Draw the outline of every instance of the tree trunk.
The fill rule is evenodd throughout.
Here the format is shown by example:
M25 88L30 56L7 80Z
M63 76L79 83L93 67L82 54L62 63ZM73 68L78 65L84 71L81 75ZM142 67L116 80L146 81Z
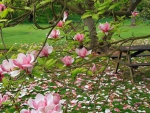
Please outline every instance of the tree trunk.
M131 20L131 26L136 26L136 22L135 17L132 17Z
M84 20L85 24L88 28L89 33L91 41L90 39L90 49L94 50L94 49L98 48L99 42L98 44L98 39L96 29L94 22L95 21L91 18L93 17L89 17Z

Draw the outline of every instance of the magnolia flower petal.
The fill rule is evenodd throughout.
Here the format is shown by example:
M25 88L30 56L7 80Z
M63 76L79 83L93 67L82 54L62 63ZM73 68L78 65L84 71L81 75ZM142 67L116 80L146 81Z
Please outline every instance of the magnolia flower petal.
M90 51L87 51L86 55L87 55L91 54L92 50L88 50Z
M19 112L22 113L31 113L30 110L23 109Z
M20 74L20 70L14 70L16 71L12 71L8 73L10 76L14 78L15 77Z
M35 102L37 102L37 103L42 100L43 102L45 98L42 94L37 94L35 98Z
M24 58L25 56L26 58L26 55L22 53L19 53L17 59L16 58L17 61L22 63Z
M49 54L52 53L53 49L53 47L51 46L48 47L48 52Z
M28 103L28 105L32 108L34 108L33 103L33 99L30 98L27 103Z
M68 14L65 10L63 17L63 22L65 22L66 18L67 20Z

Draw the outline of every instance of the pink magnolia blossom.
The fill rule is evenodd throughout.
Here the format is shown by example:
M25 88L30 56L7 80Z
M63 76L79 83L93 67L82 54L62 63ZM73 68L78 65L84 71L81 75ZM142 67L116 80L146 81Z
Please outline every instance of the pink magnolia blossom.
M1 107L2 103L8 100L8 95L3 95L3 97L0 93L0 105Z
M64 23L64 22L60 20L57 24L57 27L62 27Z
M0 4L0 11L2 11L6 9L6 6L4 4Z
M91 54L91 52L92 50L87 51L84 47L81 49L76 48L76 50L75 50L79 57L83 58L90 54Z
M13 61L13 62L15 66L20 68L21 69L26 70L24 69L29 69L30 70L33 66L34 57L33 54L28 54L26 55L22 53L19 53L16 59L14 60Z
M104 24L99 23L101 24L98 26L100 30L106 34L106 36L111 29L112 31L112 28L111 28L109 23L107 22Z
M78 34L74 36L74 40L76 40L80 42L82 42L84 38L84 35L82 34Z
M13 60L11 59L7 59L9 60L3 60L2 64L0 66L0 73L2 74L6 74L6 73L12 76L13 77L17 76L20 72L19 70L14 70L15 66L14 67Z
M61 102L59 94L55 94L57 93L53 94L50 93L46 95L45 96L41 94L37 94L35 98L36 99L30 99L28 100L28 104L29 106L37 111L39 111L39 113L62 113L61 106Z
M48 45L48 43L46 43L39 55L41 57L46 56L44 57L48 57L49 54L52 53L53 49L53 47Z
M59 37L60 33L60 31L58 30L53 29L49 36L47 37L50 38L54 38L55 39Z
M63 22L65 22L65 21L68 17L68 13L69 12L65 11L63 17Z
M75 61L73 60L75 59L70 56L66 56L60 60L67 66L69 66Z
M9 60L3 60L1 66L1 67L4 72L9 72L13 70L14 68L13 62L10 58Z
M140 13L137 12L132 12L132 16L135 17Z

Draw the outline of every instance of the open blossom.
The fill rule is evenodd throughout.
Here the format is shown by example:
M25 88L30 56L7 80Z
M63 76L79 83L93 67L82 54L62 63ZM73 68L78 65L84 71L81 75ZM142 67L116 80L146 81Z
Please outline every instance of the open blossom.
M91 50L87 51L84 47L81 49L76 48L76 50L75 50L79 57L80 56L82 58L83 58L88 55L91 54Z
M62 113L61 106L61 102L59 94L56 93L52 94L50 93L46 95L45 96L41 94L37 94L35 98L36 99L29 99L28 101L28 105L32 108L37 111L39 111L39 113Z
M52 53L53 49L53 47L48 45L48 43L46 43L39 55L41 57L46 56L44 57L48 57L49 54Z
M78 34L74 36L74 40L76 40L80 42L82 42L84 38L84 35L82 34Z
M6 6L4 4L0 4L0 11L2 11L6 9Z
M101 24L98 26L100 30L106 34L106 36L111 29L112 31L112 28L111 28L109 23L107 22L104 24L99 23Z
M132 12L132 16L135 17L140 13L137 12Z
M65 22L65 21L68 17L68 13L69 12L65 11L63 17L63 22Z
M2 64L0 66L0 70L1 76L2 74L6 74L6 73L12 76L13 77L17 76L20 72L19 70L14 70L15 66L14 67L13 60L11 59L7 59L9 60L3 60ZM3 77L4 76L2 76L2 77Z
M68 12L66 10L63 15L63 20L61 20L57 23L57 27L62 27L64 23L68 17Z
M66 56L60 60L67 66L69 66L75 61L73 60L75 59L70 56Z
M60 33L60 31L55 29L54 28L48 37L49 38L54 38L55 39L59 37Z
M57 24L57 27L62 27L64 23L64 22L60 20Z
M9 72L13 70L14 68L13 62L10 58L7 62L7 60L3 60L2 64L0 65L2 70L4 71L2 72Z
M14 60L13 61L13 62L15 66L21 68L19 69L23 69L23 70L28 68L32 68L33 66L34 57L33 54L28 54L26 55L22 53L19 53L16 59Z
M0 93L0 105L1 107L2 103L8 100L8 95L3 95L3 97Z

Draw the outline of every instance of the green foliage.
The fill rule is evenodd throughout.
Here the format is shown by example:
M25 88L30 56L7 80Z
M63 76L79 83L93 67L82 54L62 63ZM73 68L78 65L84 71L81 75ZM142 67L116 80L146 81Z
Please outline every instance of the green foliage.
M2 80L3 84L4 87L7 88L9 84L9 80L7 78L3 78Z

